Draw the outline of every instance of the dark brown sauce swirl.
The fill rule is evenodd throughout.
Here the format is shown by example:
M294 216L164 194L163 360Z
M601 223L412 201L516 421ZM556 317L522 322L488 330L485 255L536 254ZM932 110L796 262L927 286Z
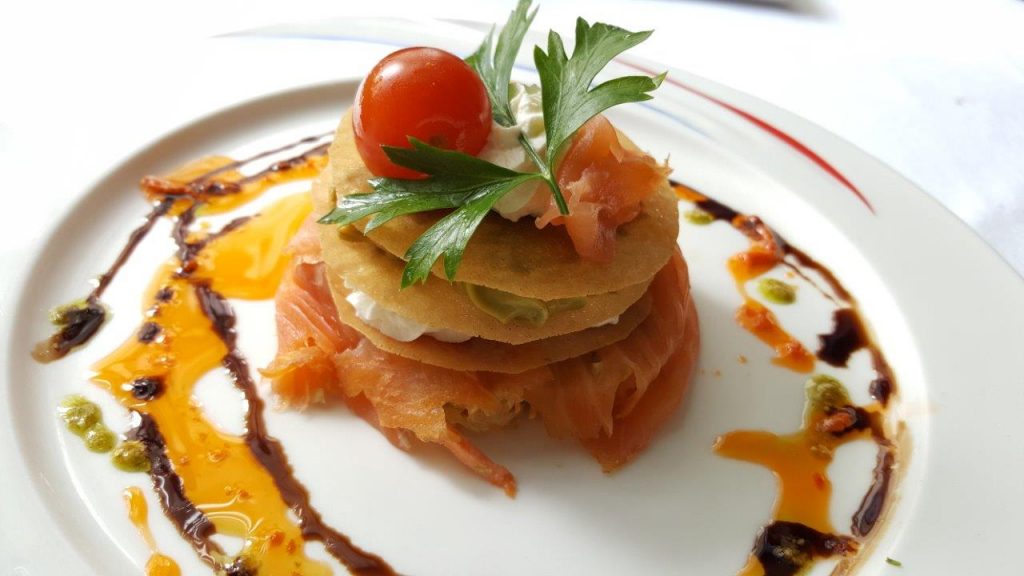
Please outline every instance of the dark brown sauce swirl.
M268 434L263 417L264 403L257 393L248 365L236 344L235 315L228 301L204 281L192 280L201 309L210 321L214 331L229 350L222 362L229 372L235 385L243 394L247 403L245 440L251 452L272 477L283 499L299 518L304 539L322 541L327 551L356 575L390 575L395 573L380 557L359 549L345 536L325 523L311 504L308 492L296 478L280 443ZM195 242L189 240L191 226L200 203L194 202L180 214L172 233L178 248L178 259L182 264L176 276L187 279L196 269L195 259L210 242L229 233L246 222L246 218L236 218L219 231ZM311 156L325 154L328 146L324 144L293 158L276 163L269 168L245 179L249 180L271 172L281 172L302 164ZM245 574L252 572L242 558L228 565L216 567L228 573ZM318 137L302 140L306 143ZM196 548L202 557L202 549Z
M157 201L144 223L130 234L128 241L110 268L102 274L96 287L83 304L62 309L61 330L39 346L51 351L39 360L52 360L87 342L103 323L106 313L99 300L106 288L161 216L177 214L171 235L177 246L178 267L175 285L193 288L203 313L210 321L212 329L229 350L222 361L247 402L245 443L255 458L272 478L286 504L298 517L303 539L321 541L328 552L356 575L391 575L395 572L379 557L359 549L345 536L325 523L317 510L311 505L308 492L295 477L281 444L268 434L263 417L264 403L258 395L247 363L236 345L235 315L228 301L211 287L209 281L193 277L199 255L213 241L230 233L247 222L249 217L237 218L215 233L196 237L191 229L199 208L212 199L242 192L247 184L260 182L265 177L276 183L278 176L307 165L308 161L326 155L328 143L319 144L295 156L275 163L252 175L224 182L213 178L225 175L250 162L300 146L322 140L324 136L314 136L240 161L230 162L186 182L146 176L141 183L143 190ZM203 561L220 573L241 575L259 572L248 557L228 558L211 537L216 531L214 524L189 500L168 456L165 441L154 419L147 414L138 413L139 423L128 436L143 443L151 465L150 475L164 511ZM174 300L176 289L168 285L157 290L149 316L136 333L136 341L147 346L162 337L161 307ZM153 401L163 393L165 385L160 377L140 376L130 382L131 396L143 401Z
M713 219L727 222L754 242L762 241L768 235L783 257L780 262L817 289L839 307L833 314L833 328L829 333L820 335L820 345L815 357L833 366L845 367L853 353L866 348L870 353L875 374L868 387L869 392L882 408L869 410L853 405L838 406L826 412L823 422L830 434L837 438L867 430L878 449L872 481L851 521L851 533L862 540L873 531L881 517L890 491L896 459L895 447L886 436L882 420L883 412L895 390L893 373L881 350L872 339L863 321L855 299L829 269L789 243L755 216L746 215L724 204L680 184L673 184L681 197L691 201ZM804 572L816 558L847 555L857 550L857 541L849 537L820 532L804 524L776 520L764 528L758 536L752 554L767 576L788 576ZM829 287L828 291L821 288L805 271L812 271ZM742 574L757 573L749 565Z
M865 537L873 530L882 514L890 488L895 461L895 451L893 447L887 445L880 448L870 487L852 518L851 529L854 536Z
M281 444L267 433L263 414L264 402L258 394L246 361L236 346L235 315L229 303L219 294L205 284L197 284L196 289L201 307L205 315L210 319L215 331L230 351L222 362L232 376L234 384L243 394L248 406L246 414L247 425L245 439L251 451L273 478L284 500L299 518L304 539L321 541L329 553L345 565L353 574L366 575L390 575L394 572L380 557L366 552L353 545L350 539L326 524L310 502L309 492L295 477Z
M736 227L747 236L764 233L761 228L770 232L785 256L794 259L798 267L785 260L781 262L813 285L813 281L801 269L812 270L829 286L831 293L818 288L827 298L843 302L847 306L836 311L833 318L834 328L829 334L821 335L821 346L815 356L833 366L845 366L849 358L855 351L866 348L870 352L876 376L868 391L885 407L895 390L895 381L890 367L880 349L870 337L866 330L856 301L831 270L788 242L775 231L755 217L746 216L733 208L701 194L701 198L693 201L696 206L717 220L724 221ZM673 186L686 186L672 181Z
M75 349L87 343L95 335L105 322L107 315L106 309L101 302L101 298L106 289L137 247L148 234L158 220L168 212L173 205L173 200L163 199L155 204L145 218L142 224L131 232L127 241L109 268L98 277L96 285L85 300L84 306L70 305L61 312L55 320L59 328L54 334L37 344L33 351L33 358L40 362L49 362L62 358Z
M317 145L293 157L277 162L258 172L235 182L217 182L214 178L267 157L322 140L331 134L327 133L300 139L292 143L223 165L183 184L152 176L143 177L139 185L157 200L141 225L132 231L115 260L97 279L96 285L79 310L58 322L58 330L48 338L36 344L32 357L39 362L49 362L62 358L75 349L89 342L106 321L107 312L101 301L102 295L141 242L146 238L158 220L169 213L181 198L191 198L196 201L189 206L190 213L183 223L180 216L178 229L187 230L197 206L207 198L238 193L244 185L258 180L272 173L285 172L300 165L310 158L327 154L328 142ZM225 227L222 232L227 233L242 223L244 218ZM182 261L187 266L194 254L186 253ZM182 237L178 247L184 251L187 244ZM201 250L199 245L193 252Z
M852 538L821 532L799 523L782 521L775 521L762 529L755 542L753 553L763 567L765 576L792 576L801 572L817 558L825 558L850 554L857 549L857 543Z
M181 480L175 472L172 464L166 454L166 447L155 421L147 414L139 414L140 422L128 435L129 438L142 442L145 447L147 457L150 461L150 475L154 488L165 513L203 561L215 569L219 568L217 557L223 556L223 550L210 538L215 532L214 526L201 511L197 509L184 493Z

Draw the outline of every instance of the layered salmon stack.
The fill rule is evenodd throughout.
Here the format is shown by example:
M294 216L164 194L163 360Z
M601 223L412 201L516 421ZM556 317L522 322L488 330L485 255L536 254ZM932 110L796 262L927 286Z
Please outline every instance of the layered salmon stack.
M677 201L667 182L667 169L642 152L600 115L577 131L556 175L570 207L567 217L550 205L537 211L537 217L512 221L490 212L467 246L454 281L448 280L439 262L428 281L400 289L405 250L444 213L429 212L400 216L365 234L363 222L340 228L309 221L291 242L292 266L276 297L279 354L262 372L284 404L297 409L335 397L380 430L397 447L408 451L421 442L441 445L476 474L511 494L517 489L514 475L471 443L472 435L506 427L522 419L538 419L553 438L579 441L608 473L628 463L644 450L681 405L696 360L700 337L686 266L677 244ZM371 177L355 148L350 118L344 117L331 147L329 166L313 184L314 214L328 213L343 196L367 192Z

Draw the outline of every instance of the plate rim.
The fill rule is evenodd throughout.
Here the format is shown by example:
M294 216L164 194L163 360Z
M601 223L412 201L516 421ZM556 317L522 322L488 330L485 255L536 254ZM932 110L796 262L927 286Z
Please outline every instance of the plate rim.
M816 147L829 149L828 158L837 158L837 163L855 165L858 174L871 173L878 179L891 185L907 207L923 210L938 221L933 227L949 233L960 246L960 258L974 257L978 268L973 272L988 279L982 288L992 290L999 288L1011 296L1009 316L1024 320L1024 281L996 251L986 244L976 232L919 187L873 156L838 136L800 117L753 96L668 66L675 73L680 74L729 102L740 101L745 107L759 111L760 116L775 120L784 125L788 132L799 135L801 140ZM75 206L93 189L117 169L120 164L144 153L176 133L228 109L243 106L247 101L239 100L192 119L185 125L158 135L121 156L122 160L91 181L83 184L72 197L74 201L65 208L56 222L48 227L49 232L70 216ZM23 299L26 283L37 264L35 257L26 257L23 266L1 282L0 308L18 310L17 303ZM896 553L910 565L920 566L935 555L918 556L917 547L929 543L913 542L908 545L901 544ZM18 446L9 446L6 440L0 446L0 460L6 464L22 458ZM13 323L4 322L5 359L18 361L11 357ZM942 285L929 295L932 300L939 300L962 287L958 285ZM252 100L316 87L312 85L293 87L254 96ZM971 556L971 541L958 541L958 555ZM927 466L944 465L943 454L929 454ZM997 412L1004 409L1007 415L1012 414L1013 403L994 404ZM946 419L932 417L929 424L930 428L943 427ZM993 557L993 545L985 542L985 547L974 551ZM1022 444L1007 437L1005 447L1010 449L1021 448ZM1006 366L1021 375L1020 366L1006 359ZM3 398L9 415L16 408L8 403L6 393ZM1017 494L1016 504L1024 504L1024 492ZM981 480L975 476L967 475L956 479L967 480ZM966 324L967 328L985 328L984 324ZM958 320L969 322L973 317L961 315ZM976 555L972 560L971 567L979 569ZM921 497L931 499L937 495L926 492ZM926 389L931 397L934 388L930 382ZM0 377L9 380L6 369ZM12 383L7 381L2 389L6 390ZM975 353L991 351L977 348ZM645 61L631 56L630 60ZM344 81L339 77L334 83ZM917 507L927 503L922 500ZM973 318L976 322L982 315Z

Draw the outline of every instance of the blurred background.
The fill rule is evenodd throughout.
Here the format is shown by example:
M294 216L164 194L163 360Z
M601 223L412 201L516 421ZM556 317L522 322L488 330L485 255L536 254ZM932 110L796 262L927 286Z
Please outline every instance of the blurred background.
M838 0L719 1L705 0L575 2L542 0L534 29L552 28L568 33L578 15L632 29L656 29L653 37L632 53L686 70L750 93L808 119L874 155L922 187L976 230L1020 273L1024 271L1024 3L1019 0L922 1ZM345 32L346 18L371 17L426 19L432 18L503 22L514 0L437 0L430 2L375 0L368 2L302 0L230 2L183 0L170 3L122 2L71 2L5 3L0 28L0 168L17 171L25 159L62 147L73 151L46 179L46 190L91 180L96 162L113 161L142 142L186 119L174 113L199 91L219 88L189 84L190 69L223 68L226 78L246 66L254 73L276 73L245 61L204 57L204 45L243 45L257 38L285 42L328 42L311 36ZM56 214L61 206L42 206Z

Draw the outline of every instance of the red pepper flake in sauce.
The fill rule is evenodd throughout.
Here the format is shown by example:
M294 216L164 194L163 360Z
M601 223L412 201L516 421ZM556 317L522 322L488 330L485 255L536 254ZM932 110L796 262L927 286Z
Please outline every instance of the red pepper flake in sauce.
M779 483L779 496L773 511L773 520L760 533L746 565L739 571L739 576L786 576L801 573L818 558L853 555L858 549L858 540L851 536L838 535L830 520L831 484L827 472L835 450L840 446L851 441L869 439L879 445L880 455L891 455L891 446L881 429L881 406L853 407L845 388L833 378L819 374L806 383L806 402L801 430L787 435L778 435L765 431L744 430L727 433L717 440L713 450L721 456L762 465L773 471ZM866 535L855 530L856 537Z
M262 299L273 297L288 264L285 246L312 209L308 194L296 194L277 201L255 217L236 219L215 233L192 229L197 218L234 210L279 183L315 177L326 165L326 144L320 135L237 162L227 157L207 157L164 177L146 177L141 186L155 205L86 300L62 309L55 321L60 331L38 347L35 355L39 361L50 361L87 342L107 316L98 299L133 251L163 215L176 219L172 236L178 246L177 254L160 267L143 299L144 322L134 335L96 364L93 380L139 417L139 424L128 436L141 447L140 457L148 461L150 477L165 512L203 561L220 573L235 574L326 574L333 572L326 564L305 555L305 542L315 540L354 573L371 575L395 573L379 558L363 551L321 520L300 483L295 479L280 444L267 434L262 414L263 407L245 361L236 346L234 314L227 298ZM192 400L192 388L203 375L221 367L227 368L237 388L245 394L247 426L245 436L226 435L215 428ZM147 576L174 576L180 573L176 563L157 553L146 525L146 502L138 488L125 492L130 515L154 553L147 565ZM246 163L305 144L312 145L304 152L247 177L238 170ZM216 533L239 537L245 542L239 556L229 556L209 537Z
M743 232L751 242L751 248L728 259L728 268L744 301L735 314L737 323L763 342L773 347L776 353L773 363L801 373L810 372L815 366L815 357L800 342L783 328L774 314L765 306L751 297L746 288L746 283L769 271L782 261L784 254L777 239L771 230L756 216L736 216L733 220L733 226Z
M147 442L159 435L176 441L163 443L152 455L157 486L175 483L162 459L191 464L174 468L173 475L184 489L175 497L187 499L209 527L209 532L188 535L202 549L201 558L227 573L250 573L250 563L258 563L262 572L286 574L297 567L304 574L329 574L331 569L297 549L295 554L280 554L281 548L265 546L272 534L283 533L298 543L319 537L329 542L328 549L372 573L391 573L385 564L351 546L344 537L322 525L305 502L284 500L304 494L295 482L277 475L284 470L277 455L257 453L254 448L277 443L263 434L259 397L250 397L252 384L234 346L234 318L225 296L258 298L274 292L288 258L284 251L289 236L311 212L308 194L285 197L235 230L208 243L197 254L195 271L182 275L177 259L170 260L158 273L151 286L173 288L178 297L160 303L159 289L151 289L145 305L159 308L158 321L165 338L146 343L133 337L97 364L94 380L125 405L143 415L154 427L140 438ZM250 440L218 431L192 401L192 390L199 378L222 365L228 366L238 385L244 387L249 403L249 434L260 435ZM163 393L144 403L131 393L133 381L153 368L156 356L167 356L166 371L145 377L162 379ZM208 537L213 531L242 538L245 543L240 557L227 557ZM264 240L258 253L252 249L252 234L259 234ZM293 519L292 508L302 508L302 526ZM235 487L233 497L225 500L225 486ZM293 489L286 493L279 487L283 483Z
M746 283L773 269L782 262L785 254L783 242L757 216L746 216L681 184L674 184L674 190L680 199L696 203L700 210L717 220L726 220L750 240L750 248L729 258L727 267L744 302L736 311L735 320L743 328L774 349L776 353L773 363L800 373L809 373L815 367L815 356L781 326L775 315L765 306L751 297L746 288Z
M816 357L834 366L845 366L852 352L864 348L869 350L876 376L869 384L869 394L879 402L868 407L852 406L845 389L832 377L816 376L808 382L803 426L796 432L782 437L765 431L736 431L721 436L714 446L717 454L770 467L778 480L780 493L773 510L773 521L760 530L746 565L739 571L740 576L788 576L806 572L818 558L853 556L875 527L887 502L897 451L886 436L882 424L885 408L895 388L892 371L880 349L870 338L857 310L856 301L829 269L778 236L756 216L747 216L682 184L673 183L678 198L694 203L699 210L731 225L749 239L751 248L730 258L727 265L745 302L736 313L738 323L777 351L773 362L801 373L814 369ZM820 336L821 346L815 356L781 327L772 312L749 296L744 285L780 264L786 266L785 279L803 278L836 306L833 332ZM829 519L831 484L826 472L837 448L846 442L869 437L879 448L871 485L850 522L852 536L836 535ZM795 295L783 281L762 279L758 286L768 301L790 303ZM812 280L806 272L814 271L820 280ZM820 288L818 281L823 281L831 291Z

